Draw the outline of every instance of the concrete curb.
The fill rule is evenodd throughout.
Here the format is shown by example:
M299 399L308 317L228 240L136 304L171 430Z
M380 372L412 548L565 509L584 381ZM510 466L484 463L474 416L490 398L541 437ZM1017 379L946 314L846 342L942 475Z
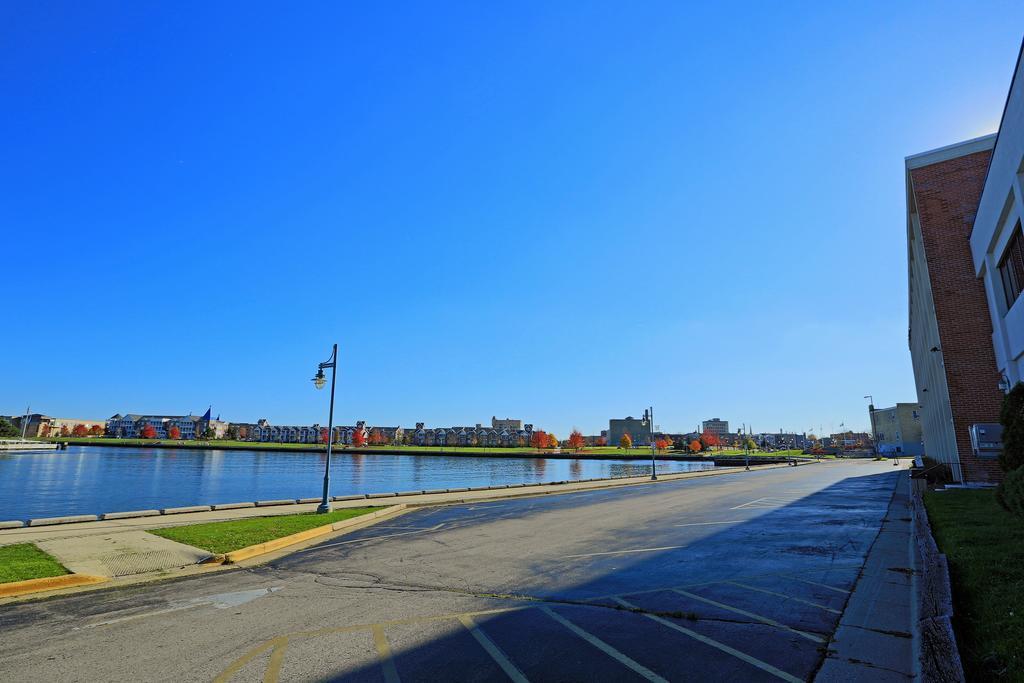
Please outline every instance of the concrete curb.
M269 541L264 543L246 547L227 553L213 555L201 564L231 564L276 551L301 542L347 528L396 514L405 510L407 506L402 503L373 512L317 527Z
M74 515L68 516L44 518L36 518L28 520L27 526L31 527L73 523L99 521L98 515Z
M193 506L187 506L160 509L160 515L169 515L211 511L211 505L195 505Z
M914 529L915 551L918 572L915 590L918 614L916 634L919 648L918 656L921 669L920 678L926 681L966 681L951 620L953 613L952 593L947 558L940 552L931 530L920 487L915 486L912 491L911 500Z
M123 519L158 516L162 513L158 510L144 510L120 512L106 513L100 515L100 520L108 520Z
M41 578L0 584L0 598L13 597L85 585L101 583L109 581L107 577L78 574L70 574L62 576Z

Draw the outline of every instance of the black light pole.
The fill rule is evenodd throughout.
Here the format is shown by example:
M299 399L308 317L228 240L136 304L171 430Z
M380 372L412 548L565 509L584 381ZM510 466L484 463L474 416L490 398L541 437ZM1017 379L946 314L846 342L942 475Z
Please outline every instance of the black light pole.
M323 370L329 367L332 371L329 417L327 435L326 462L323 483L322 501L315 512L320 513L327 513L331 512L329 492L330 471L333 436L333 413L335 393L337 355L338 347L336 342L333 346L332 356L328 360L319 364L317 373L312 381L317 389L322 389L326 382Z
M657 481L655 454L654 429L653 416L653 407L645 409L643 420L649 425L649 438L651 450L652 464L651 481Z

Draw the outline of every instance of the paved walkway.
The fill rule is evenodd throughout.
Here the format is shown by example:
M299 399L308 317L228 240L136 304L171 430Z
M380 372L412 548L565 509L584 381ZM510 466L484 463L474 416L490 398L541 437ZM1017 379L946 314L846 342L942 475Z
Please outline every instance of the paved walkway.
M208 552L147 533L147 529L247 518L315 512L317 503L245 508L47 526L0 530L0 546L30 541L52 555L72 572L111 577L124 577L149 573L165 573L194 565L209 556ZM651 484L649 476L619 479L511 488L338 501L333 503L335 509L370 506L447 504L501 498L565 493L627 485ZM721 468L714 470L659 475L659 482L713 476L734 475L744 470L738 468ZM762 465L751 469L785 468L789 465Z
M903 471L878 536L868 554L865 564L829 647L827 657L815 680L819 682L835 682L856 680L887 681L908 681L914 679L916 659L913 637L914 603L913 581L914 571L912 522L908 473Z

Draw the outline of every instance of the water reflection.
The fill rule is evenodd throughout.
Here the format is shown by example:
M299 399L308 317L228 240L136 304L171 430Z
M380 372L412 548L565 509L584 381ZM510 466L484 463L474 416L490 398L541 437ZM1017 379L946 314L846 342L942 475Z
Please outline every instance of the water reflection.
M256 451L187 450L103 447L71 447L67 451L0 455L0 520L71 514L96 514L104 512L283 498L311 497L320 494L324 454ZM643 461L472 457L457 455L417 456L338 454L332 460L332 494L338 495L582 479L612 476L646 475L651 465ZM709 468L710 463L659 462L659 471L672 472Z

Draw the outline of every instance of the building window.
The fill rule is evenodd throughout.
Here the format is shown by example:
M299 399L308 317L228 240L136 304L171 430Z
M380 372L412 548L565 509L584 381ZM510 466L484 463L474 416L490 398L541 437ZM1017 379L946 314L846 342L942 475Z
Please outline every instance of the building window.
M1024 239L1022 241L1021 222L1018 221L1002 258L998 266L1006 301L1007 311L1012 307L1024 288Z

